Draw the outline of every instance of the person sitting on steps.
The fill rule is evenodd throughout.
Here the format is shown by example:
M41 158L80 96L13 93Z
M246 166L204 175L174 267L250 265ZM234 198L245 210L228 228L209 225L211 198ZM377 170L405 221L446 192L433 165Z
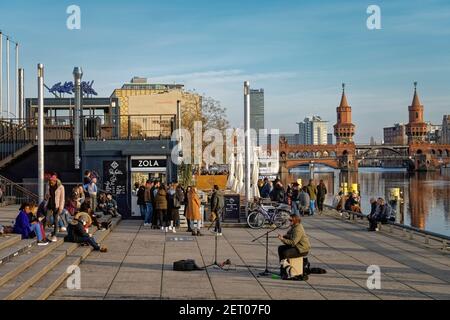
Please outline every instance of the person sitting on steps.
M107 252L107 247L100 247L92 236L86 232L85 227L88 223L86 215L80 215L73 219L70 223L68 229L68 235L64 239L65 242L79 243L82 244L87 243L93 247L94 251Z

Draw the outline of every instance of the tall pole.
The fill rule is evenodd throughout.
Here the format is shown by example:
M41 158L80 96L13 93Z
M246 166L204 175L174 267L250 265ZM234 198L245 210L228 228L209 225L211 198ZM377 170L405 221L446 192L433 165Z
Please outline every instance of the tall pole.
M11 107L10 104L10 42L9 37L7 37L6 42L6 64L7 70L6 76L7 76L6 80L7 86L6 98L7 110L7 118L10 118Z
M43 64L38 64L38 190L39 202L42 202L44 199L44 147L45 149L44 140L44 68Z
M177 100L177 120L178 138L179 150L177 159L179 164L180 164L181 157L180 157L182 149L181 142L182 137L181 132L182 121L181 116L182 118L181 107L181 101L179 100ZM181 178L180 169L178 169L178 182L180 182Z
M74 115L75 117L73 122L74 124L74 161L76 170L80 169L80 131L81 109L81 81L83 74L82 69L76 66L73 71L74 80L75 94L75 111Z
M244 84L244 106L245 112L244 117L245 125L244 123L245 137L245 192L246 214L247 217L250 198L250 84L247 80Z
M3 35L1 31L0 32L0 118L3 111Z
M18 112L19 122L22 122L24 119L24 69L19 67L18 72Z
M15 110L14 114L17 116L19 108L19 45L16 41L15 50L15 96Z

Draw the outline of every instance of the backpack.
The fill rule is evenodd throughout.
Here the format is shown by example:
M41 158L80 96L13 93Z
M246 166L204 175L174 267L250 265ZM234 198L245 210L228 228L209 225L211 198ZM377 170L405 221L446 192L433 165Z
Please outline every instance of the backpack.
M324 269L320 268L311 268L310 264L307 257L304 257L303 260L303 273L304 275L315 274L325 274L328 272Z
M176 271L190 271L203 270L203 269L197 266L195 262L195 260L189 259L187 260L180 260L173 263L173 270Z

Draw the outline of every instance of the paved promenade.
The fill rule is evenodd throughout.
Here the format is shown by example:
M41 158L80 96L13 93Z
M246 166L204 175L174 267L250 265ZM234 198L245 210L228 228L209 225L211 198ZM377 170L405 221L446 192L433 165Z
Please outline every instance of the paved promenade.
M415 240L408 240L400 235L391 235L385 232L368 233L361 224L354 224L327 216L304 217L303 222L313 248L309 257L312 266L327 269L327 275L311 275L306 282L259 278L258 273L264 270L265 260L264 238L254 243L250 242L254 237L263 234L263 230L256 231L245 228L224 228L224 236L219 239L219 262L229 258L233 264L228 272L213 268L192 272L172 272L172 262L192 257L201 266L213 262L214 248L214 237L205 231L205 236L193 238L189 241L172 241L173 236L190 238L189 233L165 234L158 230L150 230L137 221L123 221L106 239L104 243L109 249L108 254L92 253L81 265L81 290L69 290L63 283L49 299L282 299L311 299L315 300L334 299L450 299L450 253L427 247ZM369 265L378 265L381 269L381 290L369 290L366 285L368 275L366 271ZM269 265L274 272L278 269L277 246L281 243L276 239L270 239Z

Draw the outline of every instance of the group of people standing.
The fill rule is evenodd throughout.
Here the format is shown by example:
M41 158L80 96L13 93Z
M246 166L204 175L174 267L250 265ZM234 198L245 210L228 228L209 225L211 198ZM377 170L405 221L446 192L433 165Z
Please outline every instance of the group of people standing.
M293 213L303 215L307 214L314 215L317 209L319 212L323 212L325 198L327 194L327 187L322 179L317 186L314 182L314 180L310 179L308 185L301 187L299 183L295 182L287 186L286 191L280 179L276 179L273 183L266 177L259 185L260 194L262 198L270 198L272 202L285 203L291 205Z
M200 228L201 220L201 201L197 189L194 187L189 186L185 189L179 184L172 183L167 186L156 180L155 181L147 180L144 185L135 184L137 199L137 204L139 205L141 216L144 221L144 226L154 229L160 229L165 232L170 232L177 233L176 229L180 226L180 217L179 213L182 206L184 206L184 212L188 225L188 232L195 236L201 236Z

